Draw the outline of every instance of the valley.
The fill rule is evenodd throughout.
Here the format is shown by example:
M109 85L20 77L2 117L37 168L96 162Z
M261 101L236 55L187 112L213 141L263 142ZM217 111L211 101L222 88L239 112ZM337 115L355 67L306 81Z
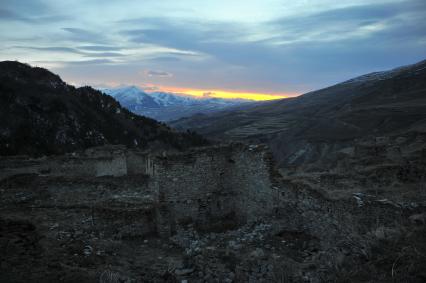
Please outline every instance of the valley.
M425 73L424 62L393 71L362 77L298 97L182 118L168 125L133 113L111 97L89 87L74 89L49 71L14 62L1 62L0 67L0 97L2 105L0 176L0 250L0 281L5 282L353 282L422 282L426 277L426 190Z
M45 0L0 0L0 283L417 283L426 283L426 0L388 0L294 1L286 0L215 1L171 0L153 1Z
M101 89L101 91L115 98L122 106L136 114L152 118L160 121L167 122L179 119L185 117L189 117L196 114L201 114L212 113L230 109L248 108L261 103L245 99L228 99L205 97L193 97L186 95L162 92L152 92L148 93L135 86L130 86L126 87L120 87L112 89Z
M225 111L221 113L183 118L169 124L178 129L191 129L212 139L239 140L265 143L270 146L280 166L297 166L306 164L315 163L325 166L337 160L336 153L340 150L348 149L365 140L373 140L377 137L399 138L420 137L424 135L426 128L426 118L424 110L426 106L426 61L394 70L362 76L327 88L305 94L298 97L269 102L259 106L239 111ZM295 152L304 152L299 156L294 156ZM326 162L321 163L322 158L327 158Z

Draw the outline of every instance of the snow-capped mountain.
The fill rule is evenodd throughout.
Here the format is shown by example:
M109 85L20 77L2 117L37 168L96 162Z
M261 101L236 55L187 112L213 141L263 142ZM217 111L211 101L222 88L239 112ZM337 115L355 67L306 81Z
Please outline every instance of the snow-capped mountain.
M125 107L131 111L136 113L146 108L159 108L163 106L159 103L152 97L138 88L134 86L125 87L114 89L107 89L101 90L105 93L111 96L119 101L122 106Z
M209 113L227 109L228 108L250 103L253 102L249 100L235 99L209 98L201 98L182 95L173 93L161 92L147 92L142 89L135 86L128 86L110 89L101 89L101 91L115 98L123 106L135 113L153 118L160 121L169 121L178 119L183 117L187 117L199 113Z

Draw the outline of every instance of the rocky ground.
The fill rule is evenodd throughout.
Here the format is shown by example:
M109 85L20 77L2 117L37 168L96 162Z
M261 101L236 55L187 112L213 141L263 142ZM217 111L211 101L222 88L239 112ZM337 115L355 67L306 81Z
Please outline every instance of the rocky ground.
M350 198L342 200L329 199L296 177L285 176L280 180L282 188L288 188L285 194L286 204L282 204L271 218L255 220L237 225L233 228L213 231L198 231L192 223L180 226L171 238L161 238L152 232L155 221L152 214L151 193L145 185L148 176L84 178L73 178L38 176L30 174L10 177L0 181L0 190L2 197L0 201L0 282L358 282L423 282L426 278L426 205L421 197L415 201L400 203L364 194L352 194Z

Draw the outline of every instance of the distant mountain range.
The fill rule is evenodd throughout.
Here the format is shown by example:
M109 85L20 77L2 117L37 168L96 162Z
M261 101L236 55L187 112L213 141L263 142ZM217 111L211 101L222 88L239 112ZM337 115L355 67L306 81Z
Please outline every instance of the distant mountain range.
M25 154L38 156L48 154L56 154L83 149L88 147L109 144L123 144L129 147L148 148L161 150L168 149L182 149L196 145L205 145L207 141L194 133L180 133L155 120L137 115L124 108L113 98L90 87L76 88L63 82L60 77L42 68L34 67L14 61L0 62L0 155L10 155Z
M171 125L179 129L191 129L211 138L250 141L254 143L261 142L269 144L281 166L285 166L324 161L321 166L329 165L340 158L340 150L351 149L362 140L384 136L407 141L407 148L411 149L421 144L426 145L426 79L426 60L415 64L394 69L389 71L377 72L361 76L327 88L305 94L298 97L264 103L263 105L236 111L226 111L219 113L199 115L174 121Z
M161 121L172 121L184 117L188 117L195 114L201 114L210 113L241 106L254 104L254 101L241 99L202 98L187 96L173 93L161 92L146 92L142 89L135 86L126 86L109 89L99 89L104 93L113 97L124 107L134 113L152 118Z

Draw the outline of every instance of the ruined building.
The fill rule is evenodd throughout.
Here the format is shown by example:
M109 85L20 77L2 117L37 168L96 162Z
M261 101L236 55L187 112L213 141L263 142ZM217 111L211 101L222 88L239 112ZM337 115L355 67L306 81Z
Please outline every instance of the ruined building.
M109 272L115 272L126 280L137 278L147 281L164 282L168 278L198 282L269 282L289 278L296 281L317 282L336 279L339 274L348 274L354 265L374 261L372 250L384 244L380 241L405 235L400 231L414 231L404 241L424 243L421 239L425 206L411 203L397 203L364 194L357 194L347 198L331 199L306 181L283 177L276 171L272 158L266 147L232 144L195 149L182 153L153 155L147 152L131 150L118 146L92 148L80 153L35 159L17 156L0 159L0 225L0 246L3 250L0 281L51 280L80 280L90 282ZM416 259L405 266L414 268L423 261ZM391 275L387 269L383 273L384 278ZM412 258L419 255L406 253Z
M3 160L2 178L19 174L35 174L50 178L58 177L77 178L89 178L107 176L120 177L124 179L140 175L146 176L146 181L132 190L132 194L136 194L151 202L147 204L152 207L150 223L139 223L138 225L151 227L152 230L142 229L148 233L157 233L161 236L167 237L173 234L180 223L194 223L201 229L207 229L227 223L233 227L255 217L270 214L272 210L273 192L270 176L272 171L270 154L265 151L264 147L258 146L249 148L240 144L225 146L209 147L189 152L155 157L147 153L126 149L120 146L111 146L87 149L84 153L65 156L29 160L25 158ZM104 193L100 190L98 194Z

